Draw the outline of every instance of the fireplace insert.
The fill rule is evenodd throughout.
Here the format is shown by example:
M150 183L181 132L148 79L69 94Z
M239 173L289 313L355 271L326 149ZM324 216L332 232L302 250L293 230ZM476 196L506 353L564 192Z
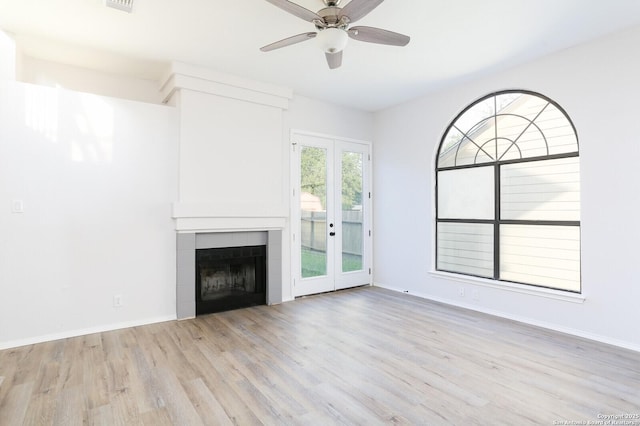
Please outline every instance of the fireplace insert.
M197 249L196 254L196 315L218 312L252 306L266 304L266 245L255 246Z

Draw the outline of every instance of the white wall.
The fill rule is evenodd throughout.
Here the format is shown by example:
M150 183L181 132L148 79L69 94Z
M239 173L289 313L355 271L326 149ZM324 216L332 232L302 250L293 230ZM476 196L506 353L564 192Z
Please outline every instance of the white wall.
M295 95L290 104L289 109L285 112L283 129L285 133L284 137L287 145L290 143L289 139L291 129L299 130L366 141L373 141L373 114L301 96Z
M176 113L173 108L139 103L18 83L5 82L0 85L0 245L0 348L83 333L175 318L175 235L170 205L177 197L177 152ZM124 306L119 308L113 306L113 295L122 295ZM18 199L23 202L24 213L11 212Z
M640 113L638 98L640 91L640 56L635 54L640 43L640 26L504 72L453 88L377 113L374 149L374 183L376 190L374 201L374 279L377 284L438 300L521 320L640 350L640 334L636 326L640 323L637 246L640 236L636 218L640 205L637 186L640 181L640 168L636 165L640 152L640 142L635 126ZM460 111L475 100L493 91L512 88L533 90L552 98L565 109L575 124L579 136L582 186L582 282L584 303L575 303L448 280L428 273L433 270L434 166L437 146L447 126ZM466 287L466 297L458 296L458 287ZM478 300L472 300L473 291L477 291Z
M18 81L51 87L55 87L112 97L150 103L161 103L162 97L159 91L159 85L157 81L98 71L71 65L45 60L24 55L21 55L19 71L17 77Z
M7 34L1 31L0 32L0 80L15 80L16 74L16 49L14 40Z
M179 197L181 203L212 203L214 210L213 215L229 217L248 210L257 215L280 211L284 212L282 194L282 172L283 168L281 150L282 112L280 108L210 94L182 88L180 92L180 186Z

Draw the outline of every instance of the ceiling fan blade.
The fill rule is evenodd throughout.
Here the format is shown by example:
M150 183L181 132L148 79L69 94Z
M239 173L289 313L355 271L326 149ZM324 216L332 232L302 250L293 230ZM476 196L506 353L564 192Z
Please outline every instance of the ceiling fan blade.
M350 22L354 22L360 19L365 16L382 3L385 0L351 0L340 12L340 19L344 16L348 17Z
M405 46L410 42L410 37L405 35L378 28L364 26L352 27L347 31L350 38L360 41L381 44L396 46Z
M318 20L322 21L321 17L315 13L309 10L290 1L286 0L265 0L272 4L308 22L313 22L314 20Z
M340 52L332 53L325 53L326 59L330 69L335 69L341 66L342 62L343 51L338 51Z
M266 52L270 51L291 45L305 41L316 37L317 33L313 32L307 32L309 33L304 33L289 37L275 42L267 45L260 48L261 51Z

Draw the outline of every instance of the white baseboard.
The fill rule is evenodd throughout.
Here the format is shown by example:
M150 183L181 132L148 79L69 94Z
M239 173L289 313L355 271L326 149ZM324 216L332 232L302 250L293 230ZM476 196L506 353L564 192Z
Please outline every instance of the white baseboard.
M0 342L0 350L12 348L62 339L121 329L169 321L176 320L176 315L168 315L164 316L125 322L68 331L15 340L3 342Z
M409 293L402 289L376 282L374 282L374 286L402 293L407 294L442 303L491 315L559 332L627 349L640 352L640 346L634 343L611 338L606 336L596 334L585 331L567 327L557 324L541 321L504 312L486 308L480 306L462 303L456 300L442 298L433 296L428 294L412 292Z

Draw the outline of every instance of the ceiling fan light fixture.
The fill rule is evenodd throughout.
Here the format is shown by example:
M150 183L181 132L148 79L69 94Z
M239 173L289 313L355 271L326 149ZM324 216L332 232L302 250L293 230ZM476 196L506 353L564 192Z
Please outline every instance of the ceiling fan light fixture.
M343 50L346 46L349 38L347 32L339 28L331 27L319 31L316 37L318 44L323 51L327 53L334 54Z
M406 46L410 40L408 36L379 28L364 26L349 28L350 24L364 17L382 3L385 0L347 0L346 7L339 7L341 0L323 0L326 8L320 10L316 13L289 0L265 0L277 7L314 25L317 31L294 35L259 48L262 52L266 52L299 43L313 38L317 39L317 44L325 53L325 58L330 69L335 69L340 67L342 63L343 51L347 44L349 38L364 42L395 46Z

